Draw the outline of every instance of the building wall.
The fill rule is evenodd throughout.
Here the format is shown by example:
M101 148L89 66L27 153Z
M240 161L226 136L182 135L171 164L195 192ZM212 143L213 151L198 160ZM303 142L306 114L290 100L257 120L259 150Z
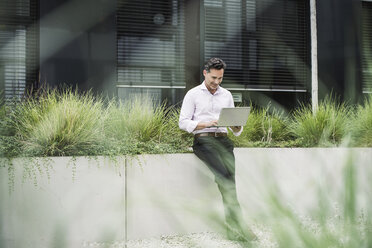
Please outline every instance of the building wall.
M142 82L118 82L118 43L116 15L117 11L116 1L60 0L40 0L40 82L53 86L65 85L77 86L83 90L92 89L97 92L104 92L126 98L131 94L155 94L161 101L167 99L170 104L180 103L186 91L203 80L201 68L206 56L206 45L214 43L206 35L206 23L210 20L206 13L213 13L218 10L212 4L236 4L241 1L222 1L206 0L207 6L200 0L179 1L183 6L184 21L182 35L177 38L178 46L183 46L179 39L183 39L184 47L180 53L184 53L183 63L184 73L180 78L184 78L183 87L177 78L176 89L173 81L166 85L171 88L151 89L132 87ZM321 99L331 93L351 102L358 102L362 95L361 62L361 0L323 0L317 2L318 26L318 46L319 94ZM233 87L226 80L223 85L239 96L245 104L252 103L264 107L270 102L277 107L289 110L303 102L309 102L311 88L309 75L301 81L301 91L297 87L282 91L274 90L276 82L277 68L272 67L273 86L262 89L261 85L254 83L257 88L251 87L250 71L245 79ZM241 0L242 10L241 14L242 22L238 25L242 30L240 37L241 51L245 54L241 66L234 64L237 57L227 57L230 72L238 73L240 67L244 70L251 62L254 55L247 44L251 44L259 35L252 23L248 14L253 15L259 19L273 14L270 1L260 1L261 11L257 11L258 1ZM138 46L147 42L164 30L162 27L148 29L146 35L140 34ZM161 72L161 83L152 82L156 87L163 85L168 77L175 78L166 67ZM230 18L232 11L224 13L228 27L227 34L236 20ZM230 36L222 55L228 53L233 41ZM135 60L128 60L122 65L130 69L139 64L131 63ZM163 1L140 0L130 4L136 4L153 2L159 4ZM311 70L309 61L306 55L301 63L306 64L305 70ZM173 21L180 17L180 12L171 12L173 26ZM159 37L159 42L155 40L150 41L158 44L170 41ZM129 30L131 38L137 30L134 25ZM294 6L294 1L283 1L283 5ZM310 41L302 49L306 52L310 51ZM140 65L146 70L146 55ZM133 47L124 47L126 53L134 51ZM176 1L169 1L172 5L170 10L174 11ZM309 13L303 12L304 20L309 19ZM306 26L309 31L306 40L310 39L310 27ZM140 58L135 53L132 58ZM127 86L117 88L117 84ZM258 52L265 50L263 46ZM121 78L133 77L125 75ZM279 65L282 58L278 57ZM148 19L152 22L152 15ZM285 25L280 28L286 30ZM209 47L208 54L212 52ZM219 55L217 50L214 54ZM246 88L241 90L236 88Z
M222 86L232 91L235 99L242 99L235 104L253 104L266 107L269 102L276 107L288 110L298 106L300 102L308 102L310 80L309 73L310 63L309 59L310 43L309 24L309 7L307 1L259 1L245 0L241 1L231 0L219 1L215 0L197 1L186 1L185 8L186 44L186 62L185 66L186 76L185 80L186 86L184 93L191 88L203 82L202 69L203 64L209 57L221 57L227 64L227 68Z
M81 1L75 0L68 1L64 0L40 0L40 81L53 87L63 85L73 86L77 85L80 90L87 90L91 89L96 92L103 92L111 95L116 94L116 29L115 14L116 8L115 1L89 1L85 0Z
M318 56L319 80L319 92L320 98L323 98L331 93L343 100L353 103L360 101L362 96L362 83L361 50L361 0L323 0L317 2Z

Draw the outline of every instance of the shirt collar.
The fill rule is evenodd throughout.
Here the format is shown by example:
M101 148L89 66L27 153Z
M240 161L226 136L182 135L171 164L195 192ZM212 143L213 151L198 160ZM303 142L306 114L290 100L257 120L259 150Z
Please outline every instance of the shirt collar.
M201 89L203 90L207 90L209 93L209 91L205 84L205 81L203 81L201 85ZM214 94L214 95L219 94L220 90L221 87L219 85L215 93Z

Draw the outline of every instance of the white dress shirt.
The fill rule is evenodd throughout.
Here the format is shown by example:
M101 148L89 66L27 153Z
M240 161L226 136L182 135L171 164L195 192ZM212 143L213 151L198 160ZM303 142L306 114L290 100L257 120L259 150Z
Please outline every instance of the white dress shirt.
M227 133L227 128L223 127L214 127L206 128L199 130L195 130L199 122L208 122L219 119L220 112L222 108L229 107L234 107L233 97L229 91L219 86L217 90L214 94L210 93L205 84L205 81L203 83L195 87L188 91L184 98L181 109L179 121L179 126L181 129L194 134L208 132L222 132ZM243 129L242 127L239 132L233 132L236 136L240 135Z

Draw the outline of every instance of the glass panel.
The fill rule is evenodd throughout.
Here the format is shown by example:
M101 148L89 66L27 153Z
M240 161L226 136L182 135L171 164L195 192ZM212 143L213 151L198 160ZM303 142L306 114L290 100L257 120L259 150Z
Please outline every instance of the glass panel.
M362 4L363 15L362 16L362 52L363 50L362 59L362 68L363 88L363 93L372 93L372 2L367 2L363 1Z
M5 100L8 100L14 97L21 97L24 91L26 84L26 32L25 27L24 29L10 30L0 30L0 42L1 46L0 53L0 63L2 68L2 74L0 80L4 94Z
M117 42L118 54L118 85L147 86L145 85L158 86L168 86L185 85L184 74L184 27L183 8L182 1L172 0L160 1L162 0L141 0L139 1L120 1L118 9L118 38Z

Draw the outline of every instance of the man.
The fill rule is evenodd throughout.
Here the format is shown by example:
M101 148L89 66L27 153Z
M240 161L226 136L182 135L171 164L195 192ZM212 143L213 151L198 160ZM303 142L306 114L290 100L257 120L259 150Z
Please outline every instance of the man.
M235 159L233 151L234 147L232 142L227 136L227 128L223 127L217 127L217 122L221 109L227 107L235 107L231 93L220 86L227 65L220 58L211 58L204 66L203 74L205 79L202 84L193 88L187 92L184 98L180 114L179 125L181 129L194 134L193 150L196 156L200 158L209 168L214 173L215 179L222 196L225 210L225 215L227 230L227 235L229 239L241 241L248 241L256 238L254 234L244 225L241 212L240 206L237 198L235 182ZM236 137L242 133L242 127L229 127Z

